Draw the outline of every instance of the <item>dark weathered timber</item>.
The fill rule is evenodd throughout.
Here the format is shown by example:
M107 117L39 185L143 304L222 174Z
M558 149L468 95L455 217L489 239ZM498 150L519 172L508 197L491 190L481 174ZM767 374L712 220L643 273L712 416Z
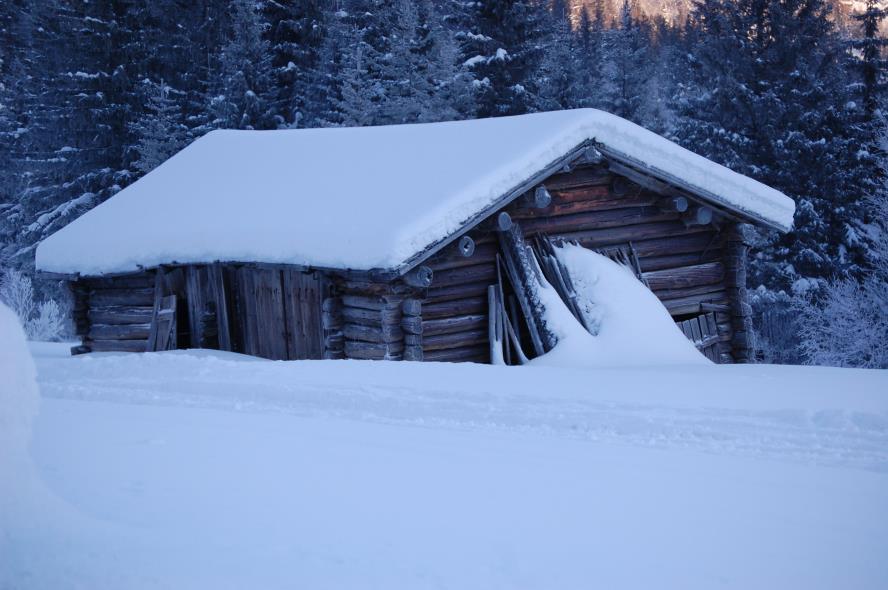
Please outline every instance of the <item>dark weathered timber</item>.
M424 361L424 352L421 345L405 345L402 357L404 361Z
M648 272L642 274L650 289L655 291L663 289L673 290L717 283L723 283L725 276L725 269L721 262L712 262Z
M456 348L479 344L487 343L488 333L486 325L479 329L460 332L441 334L431 336L423 335L423 347L424 351L438 350L448 348Z
M153 308L145 306L143 307L126 307L96 308L88 310L88 317L90 322L96 324L103 324L118 325L131 324L150 323L152 315Z
M401 316L400 309L390 308L378 310L371 310L342 306L342 316L346 322L371 326L378 326L384 324L390 324L399 323Z
M712 222L714 214L711 208L704 206L696 206L685 212L682 216L682 220L687 226L702 225L707 225Z
M90 353L92 349L87 345L82 344L78 345L70 347L70 354L73 356Z
M402 327L384 324L378 327L374 327L363 325L346 323L343 328L343 334L346 340L356 340L375 343L388 343L399 342L403 340L404 335Z
M481 282L455 284L429 289L424 300L424 306L457 299L463 299L484 296L486 299L486 291L489 281L479 281Z
M401 320L401 326L402 330L405 334L422 335L424 328L422 318L421 316L412 316L404 315Z
M296 269L281 270L284 298L283 304L286 329L288 358L292 360L317 359L324 358L325 338L328 334L327 330L335 330L337 321L341 324L341 300L337 299L335 303L326 301L327 282L324 276L318 273L306 273ZM332 311L324 311L325 306L330 307Z
M422 332L425 337L449 333L471 330L477 330L487 325L488 319L487 314L474 314L470 315L447 317L435 320L427 320L422 322Z
M705 253L711 248L718 247L718 237L714 232L708 231L686 234L679 234L667 236L657 236L645 239L627 239L631 236L637 237L630 233L620 234L616 232L607 239L578 239L581 245L595 249L609 246L626 244L631 241L639 257L659 256L672 254ZM602 230L607 232L612 230Z
M147 342L151 329L151 323L143 323L139 324L124 324L118 325L96 324L91 325L89 332L89 338L99 340L143 340Z
M397 342L385 344L364 342L351 340L345 340L345 354L347 358L363 360L400 360L404 349L403 342Z
M568 173L556 174L545 180L546 187L551 191L583 186L596 185L609 185L612 179L612 175L608 172L606 168L599 166L592 167L578 168Z
M370 310L395 309L400 305L401 301L399 298L384 298L380 296L372 296L372 297L357 295L343 295L341 298L342 305L354 308Z
M722 252L720 246L717 248L711 248L697 252L660 256L647 256L639 258L640 268L643 273L662 270L667 270L680 267L689 266L722 260Z
M689 296L663 301L664 305L672 316L696 314L701 312L701 303L716 303L718 304L729 303L728 295L724 290L716 292Z
M451 286L455 284L461 284L483 282L492 283L496 278L496 271L494 259L480 264L443 271L439 271L436 276L436 284L443 286Z
M449 247L428 261L428 265L437 273L441 272L448 269L474 265L493 260L498 250L498 244L494 242L490 242L479 244L476 240L476 247L474 255L468 258L464 256L454 248Z
M323 301L321 305L322 311L322 324L324 337L323 346L323 358L328 359L340 359L345 358L344 347L344 336L342 332L342 327L344 324L342 316L342 303L340 297L327 296Z
M206 270L203 266L187 266L185 271L186 277L186 292L188 311L188 319L191 347L200 347L205 340L202 320L208 303Z
M662 238L688 238L690 233L712 233L704 226L687 227L679 221L661 221L650 223L641 223L624 226L619 226L597 229L588 229L572 231L562 231L556 226L539 228L554 237L562 237L569 240L576 240L590 247L598 247L625 243L629 242L638 243L646 240ZM661 253L673 253L668 246Z
M447 349L428 351L423 352L424 358L423 360L429 362L466 362L489 363L489 352L487 343L463 348Z
M465 315L481 313L486 311L487 302L485 297L478 296L435 303L423 303L423 307L422 316L424 320L436 319L446 317L453 315Z
M89 348L91 352L147 352L147 340L89 340L83 345Z
M404 283L410 286L418 288L427 288L432 284L434 277L434 271L429 266L421 265L406 273L402 278Z
M154 289L150 288L132 289L106 289L89 292L89 303L91 307L132 306L145 306L152 305L154 300Z
M422 303L420 299L409 298L402 301L401 306L402 313L406 316L421 316L422 310Z
M547 324L545 317L545 307L539 297L539 291L543 280L532 251L525 242L521 228L516 223L510 230L499 233L505 268L524 315L536 353L539 356L552 349L557 344L558 338Z
M228 290L225 283L225 279L221 264L212 264L207 267L207 278L211 300L214 304L217 324L217 341L220 350L227 351L232 351L232 342L230 325L229 320L229 311L230 307L228 299Z
M748 231L744 224L733 224L727 231L725 247L726 286L730 295L731 319L733 331L731 355L737 363L745 363L754 361L754 355L751 340L752 328L751 311L746 290L746 263L748 247Z
M467 235L463 235L457 243L458 250L461 256L468 258L474 255L476 245L473 239Z
M152 274L144 273L127 276L123 276L112 278L93 277L83 278L79 281L87 290L113 289L149 289L153 288L154 279Z
M654 294L662 301L666 301L691 296L704 295L710 293L726 291L722 282L712 283L712 284L689 287L685 287L674 289L661 289L653 290Z
M678 215L672 212L665 212L655 207L632 207L621 209L599 210L560 216L556 218L534 218L521 221L522 230L529 235L539 231L552 234L562 234L594 228L598 230L606 228L619 228L628 233L633 231L630 227L642 224L649 224L655 222L668 222L678 220Z
M683 213L687 211L689 206L689 202L687 198L683 196L676 196L672 197L664 197L658 200L657 204L661 209L674 212Z
M616 197L609 194L607 198L601 197L594 199L584 199L570 193L567 195L577 198L567 198L560 193L554 199L552 204L544 209L510 208L510 214L516 222L526 219L545 218L557 218L568 215L591 212L600 212L617 209L652 207L657 205L657 197L649 193L643 193L636 196Z

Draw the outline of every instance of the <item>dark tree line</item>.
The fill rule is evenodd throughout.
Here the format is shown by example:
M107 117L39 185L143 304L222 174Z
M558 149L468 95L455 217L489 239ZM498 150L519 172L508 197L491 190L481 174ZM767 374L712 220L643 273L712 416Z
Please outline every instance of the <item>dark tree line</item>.
M197 137L215 128L265 129L394 124L509 115L556 109L594 107L615 113L665 135L703 155L784 191L799 203L795 231L785 236L760 235L752 282L788 292L817 288L829 280L862 278L884 254L876 245L882 237L879 200L884 199L882 98L885 67L879 25L885 15L872 0L855 21L860 30L852 37L837 27L824 0L702 0L681 23L643 16L626 0L614 15L602 0L580 7L566 0L9 0L0 4L0 264L30 269L38 241L126 186Z

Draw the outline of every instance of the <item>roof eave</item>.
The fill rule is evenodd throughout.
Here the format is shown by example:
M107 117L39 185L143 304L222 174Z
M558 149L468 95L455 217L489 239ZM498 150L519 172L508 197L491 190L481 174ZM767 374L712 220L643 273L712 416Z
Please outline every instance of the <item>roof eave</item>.
M690 184L672 174L650 166L629 155L602 144L596 143L596 148L606 157L617 161L624 165L634 169L643 174L648 175L688 193L725 209L747 220L784 233L790 231L793 227L784 225L753 212L741 209L715 193Z

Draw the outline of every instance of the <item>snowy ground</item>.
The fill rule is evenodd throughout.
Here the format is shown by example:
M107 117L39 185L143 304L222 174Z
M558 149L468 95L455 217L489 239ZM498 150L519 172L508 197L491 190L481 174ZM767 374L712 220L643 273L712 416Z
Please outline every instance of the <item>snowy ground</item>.
M43 399L30 448L36 490L7 521L6 537L0 535L0 588L400 588L888 588L888 376L886 372L764 366L584 370L370 362L271 362L206 352L68 357L59 345L33 345Z

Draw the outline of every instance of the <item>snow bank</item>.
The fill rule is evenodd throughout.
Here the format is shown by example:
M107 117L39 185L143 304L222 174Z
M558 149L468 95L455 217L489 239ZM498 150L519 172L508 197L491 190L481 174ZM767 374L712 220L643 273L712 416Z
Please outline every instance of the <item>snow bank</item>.
M130 271L163 263L195 263L221 261L285 263L317 267L365 269L397 267L418 252L461 229L465 223L550 164L591 139L654 173L673 177L717 200L720 204L786 229L791 226L794 208L791 198L694 154L653 133L613 115L592 108L469 121L373 127L267 131L216 130L199 139L146 176L42 242L36 253L39 270L88 274Z
M39 401L35 367L29 350L24 332L15 314L4 304L0 302L0 382L0 451L0 472L4 472L9 466L12 460L25 454L30 435L31 424L37 413Z
M19 543L13 556L0 544L0 588L183 588L490 589L494 588L877 589L888 587L888 502L888 372L829 368L707 364L596 370L433 363L334 361L274 362L209 352L60 356L49 346L34 347L44 405L34 427L33 459L46 483L78 509L112 527L99 534L84 526L68 527L71 543ZM24 561L39 565L4 578L3 566ZM33 504L23 515L28 523L45 519L45 507Z
M557 256L568 269L588 325L597 327L597 334L592 335L581 326L551 287L543 291L549 324L555 327L559 340L555 349L533 361L535 365L593 367L646 366L672 364L709 364L709 362L679 330L666 309L653 293L639 281L629 269L595 252L579 246L566 245L556 249Z

